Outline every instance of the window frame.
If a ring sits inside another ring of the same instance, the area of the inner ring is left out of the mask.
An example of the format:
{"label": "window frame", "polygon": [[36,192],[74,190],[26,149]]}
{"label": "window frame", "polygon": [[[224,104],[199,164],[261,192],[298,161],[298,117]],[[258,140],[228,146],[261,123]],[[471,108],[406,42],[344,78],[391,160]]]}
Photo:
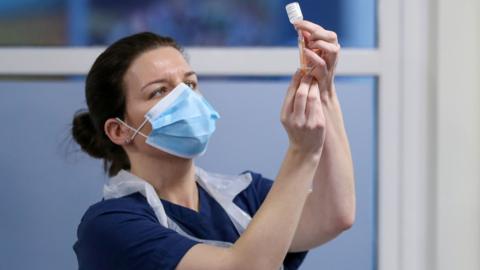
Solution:
{"label": "window frame", "polygon": [[[378,142],[377,225],[377,270],[424,269],[428,258],[425,244],[416,238],[424,233],[428,218],[424,195],[428,194],[425,177],[429,174],[426,164],[427,156],[417,146],[426,143],[428,132],[424,132],[427,127],[418,129],[426,120],[426,112],[419,108],[428,101],[428,93],[422,87],[426,85],[426,72],[423,66],[406,66],[409,57],[421,57],[415,60],[427,64],[427,54],[417,56],[418,52],[427,52],[426,46],[409,44],[404,40],[423,36],[428,30],[427,0],[377,0],[378,34],[378,48],[367,49],[343,48],[337,70],[337,76],[373,76],[378,78]],[[228,76],[234,75],[247,76],[289,76],[297,68],[298,52],[297,48],[277,47],[187,47],[186,50],[191,59],[192,66],[199,75]],[[105,47],[0,47],[0,76],[52,76],[85,75],[96,57],[100,54]],[[410,111],[410,104],[415,104],[416,111]],[[421,25],[411,25],[412,18]],[[411,113],[418,113],[418,117],[412,117]]]}

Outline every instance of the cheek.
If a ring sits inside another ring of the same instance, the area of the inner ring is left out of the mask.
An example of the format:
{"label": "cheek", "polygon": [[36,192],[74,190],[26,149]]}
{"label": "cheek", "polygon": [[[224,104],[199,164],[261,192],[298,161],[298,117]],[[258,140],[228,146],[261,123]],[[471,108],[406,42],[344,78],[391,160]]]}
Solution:
{"label": "cheek", "polygon": [[[126,106],[126,113],[125,118],[129,124],[136,130],[146,120],[145,115],[151,107],[147,102],[139,100],[131,99],[127,99]],[[150,134],[151,128],[151,124],[147,121],[143,126],[140,131],[146,135]]]}
{"label": "cheek", "polygon": [[152,127],[149,121],[148,120],[140,131],[146,135],[148,136],[151,132],[152,131]]}
{"label": "cheek", "polygon": [[148,105],[146,101],[140,94],[136,89],[140,88],[139,87],[139,83],[136,77],[127,72],[127,74],[124,80],[125,102],[125,119],[129,125],[136,129],[142,124],[144,120],[144,116],[149,109]]}

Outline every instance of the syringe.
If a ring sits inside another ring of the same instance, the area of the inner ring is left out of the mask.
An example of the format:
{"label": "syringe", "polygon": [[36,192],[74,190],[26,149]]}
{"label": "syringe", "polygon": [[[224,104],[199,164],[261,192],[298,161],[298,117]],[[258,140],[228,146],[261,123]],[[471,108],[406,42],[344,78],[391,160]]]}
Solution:
{"label": "syringe", "polygon": [[[303,20],[303,16],[298,2],[293,2],[285,6],[289,20],[293,25],[295,21],[299,20]],[[300,68],[302,71],[306,71],[309,69],[307,66],[306,60],[304,55],[305,41],[301,30],[297,30],[298,34],[298,43],[300,63]]]}

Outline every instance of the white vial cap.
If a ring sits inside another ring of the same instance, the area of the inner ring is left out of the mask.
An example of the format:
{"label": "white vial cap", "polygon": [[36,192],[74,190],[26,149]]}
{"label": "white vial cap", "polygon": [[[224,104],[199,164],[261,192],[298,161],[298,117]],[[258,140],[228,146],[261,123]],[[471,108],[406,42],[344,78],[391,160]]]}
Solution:
{"label": "white vial cap", "polygon": [[303,16],[301,11],[300,6],[298,2],[293,2],[289,4],[288,4],[285,6],[288,16],[290,23],[294,24],[293,23],[298,20],[303,20]]}

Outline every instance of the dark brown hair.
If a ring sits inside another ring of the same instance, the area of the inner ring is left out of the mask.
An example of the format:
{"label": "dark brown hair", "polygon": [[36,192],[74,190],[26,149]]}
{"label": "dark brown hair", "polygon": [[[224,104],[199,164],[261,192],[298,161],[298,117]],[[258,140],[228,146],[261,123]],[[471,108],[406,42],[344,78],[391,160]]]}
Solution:
{"label": "dark brown hair", "polygon": [[118,117],[124,119],[126,104],[125,99],[124,76],[133,61],[143,53],[150,50],[161,47],[172,47],[176,49],[180,52],[183,52],[182,48],[171,38],[162,36],[148,32],[143,32],[126,37],[119,40],[114,43],[98,56],[87,75],[85,88],[86,102],[89,110],[80,110],[74,115],[71,132],[74,139],[80,145],[82,150],[89,154],[90,156],[104,160],[104,169],[111,176],[115,175],[122,169],[130,170],[130,162],[126,153],[122,147],[113,143],[107,136],[104,131],[104,123],[110,118]]}

